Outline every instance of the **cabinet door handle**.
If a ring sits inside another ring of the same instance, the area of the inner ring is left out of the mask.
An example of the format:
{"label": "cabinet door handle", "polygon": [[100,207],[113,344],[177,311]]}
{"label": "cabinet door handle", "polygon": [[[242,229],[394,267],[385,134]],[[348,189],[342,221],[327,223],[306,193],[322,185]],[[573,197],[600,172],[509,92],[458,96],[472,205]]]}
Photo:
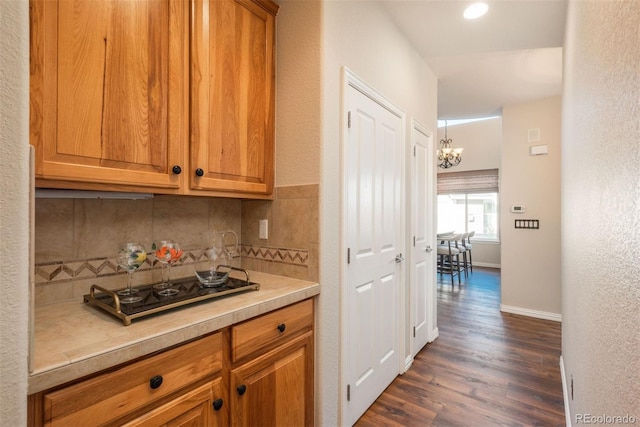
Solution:
{"label": "cabinet door handle", "polygon": [[283,323],[282,323],[278,325],[277,328],[281,333],[285,331],[286,325]]}
{"label": "cabinet door handle", "polygon": [[204,175],[204,170],[200,168],[197,168],[195,171],[196,176],[201,177]]}
{"label": "cabinet door handle", "polygon": [[159,375],[155,376],[150,379],[150,388],[152,389],[156,389],[160,387],[162,385],[163,381],[163,377]]}
{"label": "cabinet door handle", "polygon": [[237,390],[238,394],[241,396],[245,393],[247,389],[246,385],[243,384],[239,386],[238,385]]}
{"label": "cabinet door handle", "polygon": [[219,411],[222,407],[224,402],[223,401],[222,399],[218,399],[213,402],[213,408],[215,411]]}
{"label": "cabinet door handle", "polygon": [[172,172],[177,175],[179,175],[181,172],[181,167],[178,165],[174,165],[172,169]]}

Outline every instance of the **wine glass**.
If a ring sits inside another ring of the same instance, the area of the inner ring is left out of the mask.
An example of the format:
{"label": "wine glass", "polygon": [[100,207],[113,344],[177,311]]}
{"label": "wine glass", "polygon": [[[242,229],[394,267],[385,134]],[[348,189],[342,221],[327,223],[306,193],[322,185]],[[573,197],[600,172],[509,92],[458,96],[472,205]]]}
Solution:
{"label": "wine glass", "polygon": [[127,271],[128,277],[128,284],[126,289],[122,289],[116,293],[121,296],[120,301],[122,303],[134,303],[142,300],[142,297],[134,295],[138,293],[138,289],[132,288],[132,281],[134,271],[139,268],[142,263],[146,260],[146,252],[144,247],[141,243],[133,242],[127,242],[119,245],[119,248],[117,256],[117,262],[119,267]]}
{"label": "wine glass", "polygon": [[162,240],[155,248],[155,255],[157,259],[161,264],[162,268],[162,282],[153,286],[154,289],[159,290],[158,294],[164,296],[168,296],[176,294],[180,291],[171,287],[173,286],[170,281],[170,270],[172,265],[179,261],[182,256],[183,251],[177,242],[170,240]]}
{"label": "wine glass", "polygon": [[[238,241],[239,243],[238,235],[232,230],[228,230],[224,232],[223,236],[224,250],[227,252],[229,260],[229,266],[232,263],[236,253],[238,250]],[[227,235],[233,236],[231,245],[228,242]]]}

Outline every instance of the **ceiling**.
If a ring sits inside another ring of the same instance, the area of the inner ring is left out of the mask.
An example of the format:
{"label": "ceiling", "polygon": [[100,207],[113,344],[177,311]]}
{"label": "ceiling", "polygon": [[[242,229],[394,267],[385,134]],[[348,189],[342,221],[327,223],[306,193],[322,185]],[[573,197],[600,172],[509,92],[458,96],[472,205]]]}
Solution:
{"label": "ceiling", "polygon": [[562,90],[562,48],[564,37],[567,4],[567,0],[485,0],[489,5],[489,13],[478,19],[470,21],[463,18],[463,10],[474,1],[452,0],[381,0],[383,6],[396,24],[423,57],[438,79],[438,119],[461,119],[501,115],[502,106],[520,103],[560,94]]}

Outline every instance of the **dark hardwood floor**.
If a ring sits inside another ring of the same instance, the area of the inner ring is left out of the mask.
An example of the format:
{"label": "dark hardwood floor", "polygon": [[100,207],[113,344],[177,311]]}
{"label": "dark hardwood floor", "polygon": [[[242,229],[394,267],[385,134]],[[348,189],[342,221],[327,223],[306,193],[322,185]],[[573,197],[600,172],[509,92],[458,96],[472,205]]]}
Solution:
{"label": "dark hardwood floor", "polygon": [[392,383],[360,419],[355,426],[456,426],[473,427],[496,426],[564,426],[565,422],[559,361],[561,344],[561,324],[556,322],[500,313],[500,279],[499,270],[474,267],[474,271],[458,289],[457,278],[454,289],[446,277],[438,283],[438,319],[439,337],[423,349],[416,357],[411,368]]}

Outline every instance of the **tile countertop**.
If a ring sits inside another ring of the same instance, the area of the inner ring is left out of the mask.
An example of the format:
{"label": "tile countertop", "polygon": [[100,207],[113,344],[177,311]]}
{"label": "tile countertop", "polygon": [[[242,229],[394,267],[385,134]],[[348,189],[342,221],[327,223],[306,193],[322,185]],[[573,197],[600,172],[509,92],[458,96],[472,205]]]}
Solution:
{"label": "tile countertop", "polygon": [[186,306],[154,316],[133,320],[131,325],[125,327],[120,319],[86,304],[81,300],[35,307],[35,335],[33,339],[33,369],[30,373],[28,384],[30,394],[42,391],[186,341],[319,294],[321,285],[312,282],[251,271],[251,280],[260,283],[260,289]]}

